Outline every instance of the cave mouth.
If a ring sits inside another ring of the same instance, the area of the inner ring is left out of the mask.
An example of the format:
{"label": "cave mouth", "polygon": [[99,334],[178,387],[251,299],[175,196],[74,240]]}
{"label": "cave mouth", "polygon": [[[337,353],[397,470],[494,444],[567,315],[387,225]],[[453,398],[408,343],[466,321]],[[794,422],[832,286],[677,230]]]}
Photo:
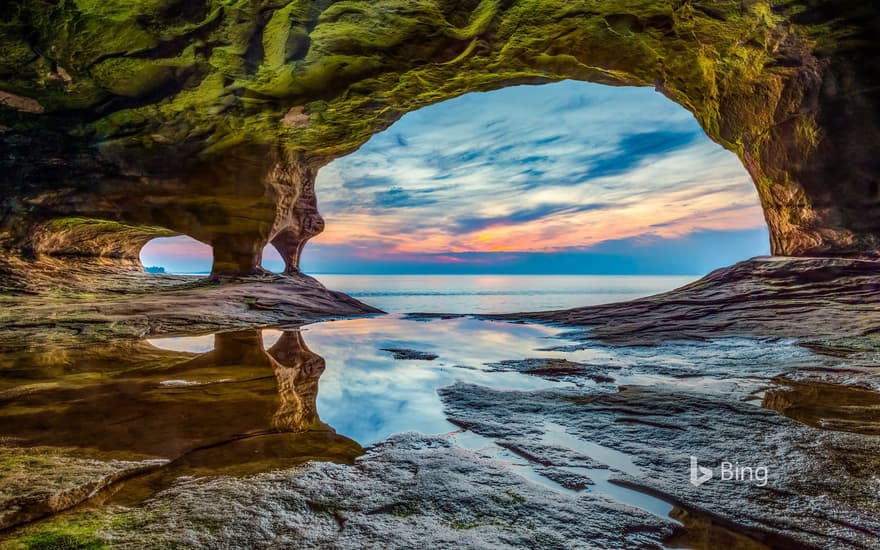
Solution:
{"label": "cave mouth", "polygon": [[[737,157],[709,139],[691,113],[650,88],[609,87],[576,80],[532,86],[513,86],[489,92],[473,92],[408,113],[353,153],[332,162],[319,172],[314,185],[320,198],[321,214],[314,196],[306,206],[330,221],[298,267],[310,273],[422,273],[703,274],[715,268],[769,252],[769,237],[754,184]],[[145,266],[163,266],[172,273],[211,273],[212,248],[187,237],[151,241],[140,254]],[[277,237],[262,250],[262,268],[278,273],[290,269],[280,253]],[[293,248],[301,251],[305,241],[298,241]]]}
{"label": "cave mouth", "polygon": [[[651,88],[616,87],[571,80],[554,83],[508,87],[490,92],[471,93],[408,113],[352,154],[334,161],[319,172],[316,187],[327,227],[307,252],[305,268],[323,272],[389,272],[381,263],[395,264],[405,271],[424,270],[446,273],[678,273],[697,274],[770,252],[766,222],[753,181],[736,155],[711,140],[691,113]],[[657,257],[658,250],[677,259]],[[614,263],[610,256],[625,258]]]}
{"label": "cave mouth", "polygon": [[[425,4],[404,12],[382,9],[340,10],[320,4],[300,14],[294,35],[288,8],[266,10],[271,33],[240,12],[212,12],[199,34],[175,27],[173,48],[145,46],[168,41],[150,17],[121,18],[68,4],[54,15],[120,36],[143,32],[144,43],[129,64],[111,42],[96,40],[94,33],[80,33],[71,41],[55,44],[54,20],[42,8],[26,9],[7,34],[18,52],[55,52],[37,64],[30,55],[12,56],[8,73],[23,75],[3,90],[0,139],[11,152],[2,159],[4,186],[11,190],[0,203],[0,248],[17,262],[32,260],[34,228],[61,216],[77,216],[167,228],[213,246],[212,273],[219,279],[259,273],[262,248],[270,241],[280,253],[287,273],[297,272],[304,244],[324,229],[314,196],[314,181],[322,166],[355,150],[407,112],[471,93],[525,84],[570,85],[565,79],[623,86],[651,86],[694,115],[711,138],[737,155],[752,177],[763,206],[774,255],[876,257],[880,240],[877,211],[876,156],[876,71],[866,70],[877,53],[861,39],[874,23],[873,12],[848,13],[825,5],[768,7],[765,3],[734,3],[710,10],[695,9],[688,3],[650,7],[603,4],[585,11],[562,5],[544,8],[488,2]],[[221,48],[202,51],[195,43],[228,40],[230,31],[244,43],[261,37],[262,48],[241,47],[241,56]],[[403,186],[373,192],[373,198],[398,209],[417,189]],[[605,215],[600,227],[577,226],[566,233],[588,241],[625,217]],[[448,238],[413,228],[412,237],[427,248]],[[517,213],[501,207],[476,213],[474,224]],[[53,255],[100,255],[101,249],[54,247]],[[519,252],[512,244],[484,234],[493,252]],[[179,56],[192,45],[194,58],[184,71]],[[377,250],[371,241],[348,236],[362,250]],[[583,207],[589,196],[564,200],[569,208]],[[514,115],[520,117],[543,106],[533,101]],[[655,205],[641,217],[671,210],[667,205]],[[452,252],[480,250],[467,240]],[[655,232],[669,231],[671,221],[657,221]],[[653,111],[641,104],[630,112],[650,116]],[[353,21],[365,32],[350,39]],[[556,114],[547,120],[562,126],[567,121]],[[373,235],[375,241],[394,233],[393,229]],[[83,115],[76,125],[68,116],[73,111]],[[689,203],[685,195],[669,206]],[[397,251],[412,252],[398,242]]]}

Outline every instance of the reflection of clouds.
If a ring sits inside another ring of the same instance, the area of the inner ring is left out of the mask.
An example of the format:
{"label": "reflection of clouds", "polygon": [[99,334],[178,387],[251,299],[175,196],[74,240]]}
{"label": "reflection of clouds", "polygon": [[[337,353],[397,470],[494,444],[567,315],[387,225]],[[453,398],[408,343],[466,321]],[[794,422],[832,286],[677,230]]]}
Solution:
{"label": "reflection of clouds", "polygon": [[[340,321],[307,326],[303,331],[308,347],[326,359],[327,368],[322,378],[318,402],[321,418],[341,433],[366,444],[380,440],[395,432],[415,430],[425,433],[442,433],[455,429],[446,419],[436,390],[459,380],[503,389],[524,390],[548,387],[551,383],[541,379],[516,373],[487,372],[481,368],[484,363],[520,357],[565,357],[564,353],[535,351],[554,342],[551,338],[560,331],[549,327],[489,322],[465,318],[426,322],[411,321],[388,316],[380,318]],[[385,347],[409,348],[436,353],[441,357],[434,361],[405,361],[393,359],[391,354],[379,350]]]}
{"label": "reflection of clouds", "polygon": [[[217,351],[187,361],[185,369],[173,374],[192,373],[200,367],[253,382],[265,380],[270,368],[274,370],[278,393],[277,408],[266,407],[271,390],[247,394],[255,398],[246,415],[236,415],[236,433],[254,432],[254,427],[265,429],[263,414],[269,411],[275,429],[294,433],[306,430],[328,431],[325,421],[339,433],[368,445],[398,432],[415,431],[431,434],[450,432],[456,428],[447,421],[436,390],[460,381],[503,390],[532,390],[566,385],[515,372],[493,372],[484,368],[484,363],[530,358],[561,358],[595,365],[601,369],[612,369],[618,384],[671,384],[677,387],[699,387],[701,391],[742,392],[741,381],[728,381],[731,371],[741,377],[760,372],[769,361],[810,361],[810,351],[785,342],[770,349],[760,340],[726,338],[708,342],[675,342],[653,347],[605,347],[593,342],[590,348],[566,352],[545,350],[574,343],[560,338],[561,329],[538,325],[523,325],[462,318],[422,322],[391,316],[372,318],[320,323],[304,327],[302,333],[273,331],[229,333],[217,336]],[[436,361],[397,361],[382,347],[402,347],[435,352],[440,356]],[[178,338],[192,347],[204,346],[207,337]],[[165,339],[153,341],[161,346],[170,341]],[[263,344],[272,342],[267,355]]]}
{"label": "reflection of clouds", "polygon": [[165,350],[195,353],[207,353],[214,349],[214,343],[215,339],[213,334],[207,334],[209,335],[181,337],[171,337],[150,339],[146,342],[157,348]]}
{"label": "reflection of clouds", "polygon": [[283,331],[274,329],[262,329],[262,341],[265,348],[268,349],[275,345],[277,343],[284,333]]}
{"label": "reflection of clouds", "polygon": [[753,186],[737,158],[709,140],[688,113],[650,89],[616,89],[571,81],[547,86],[510,88],[487,94],[471,94],[410,114],[355,153],[326,167],[319,177],[321,208],[330,223],[318,242],[329,246],[361,242],[372,247],[370,254],[412,252],[521,251],[581,247],[612,239],[623,239],[648,233],[659,237],[676,237],[701,230],[726,230],[761,227],[763,219]]}
{"label": "reflection of clouds", "polygon": [[[656,347],[602,347],[595,343],[592,348],[568,352],[538,351],[573,342],[556,338],[562,331],[551,327],[490,322],[464,318],[422,322],[387,316],[379,318],[323,323],[307,326],[303,334],[309,348],[324,357],[327,367],[322,377],[318,403],[321,418],[343,434],[365,445],[381,440],[394,433],[414,430],[429,434],[446,432],[456,429],[446,420],[437,390],[459,380],[496,389],[526,391],[565,384],[514,372],[490,372],[482,368],[484,363],[527,358],[560,358],[612,368],[619,383],[642,383],[682,385],[729,392],[732,388],[718,380],[706,382],[705,378],[681,380],[677,376],[699,373],[723,379],[734,371],[743,375],[762,368],[767,352],[774,356],[808,356],[809,352],[792,345],[783,345],[768,351],[762,341],[730,338],[705,343],[676,342]],[[433,351],[441,356],[435,361],[399,361],[379,349],[390,345]]]}

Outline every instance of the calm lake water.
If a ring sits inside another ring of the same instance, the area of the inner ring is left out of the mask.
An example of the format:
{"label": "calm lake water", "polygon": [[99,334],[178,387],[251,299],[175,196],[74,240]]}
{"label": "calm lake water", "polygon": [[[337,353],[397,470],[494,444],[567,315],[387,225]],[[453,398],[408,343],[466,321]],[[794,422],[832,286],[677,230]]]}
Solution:
{"label": "calm lake water", "polygon": [[697,279],[697,275],[673,276],[567,275],[559,276],[487,275],[315,275],[326,287],[344,292],[362,301],[391,313],[425,312],[430,313],[509,313],[560,309],[630,300],[675,289]]}
{"label": "calm lake water", "polygon": [[[338,437],[353,440],[364,446],[382,441],[393,434],[411,431],[449,435],[457,444],[507,465],[518,475],[562,493],[576,493],[542,475],[536,465],[498,445],[493,440],[458,428],[447,419],[438,389],[460,382],[517,392],[574,385],[571,381],[546,379],[518,372],[498,370],[493,363],[513,358],[553,358],[616,364],[635,364],[646,358],[625,358],[609,347],[562,351],[550,349],[568,343],[562,329],[541,325],[508,323],[465,318],[425,321],[390,315],[381,317],[328,322],[309,325],[294,333],[268,329],[228,335],[151,339],[149,345],[172,352],[215,354],[218,348],[235,357],[258,357],[262,348],[281,360],[285,368],[276,371],[279,388],[294,388],[294,394],[283,398],[271,416],[276,430],[279,416],[300,420],[283,428],[293,432],[303,429],[303,418],[312,426],[319,424],[332,427]],[[558,436],[604,466],[598,469],[578,468],[576,473],[589,476],[595,483],[591,490],[664,517],[673,506],[653,497],[608,482],[613,471],[633,473],[634,466],[625,455],[593,443],[572,438],[560,427]],[[209,386],[218,398],[234,379],[229,370],[212,373],[196,370],[177,370],[174,378],[158,383],[176,391],[198,392]],[[285,369],[301,370],[304,363],[321,365],[296,384],[284,381]],[[390,350],[413,350],[432,359],[401,359]],[[620,372],[621,379],[633,383],[640,377],[636,372]],[[258,415],[253,415],[251,433],[260,433]],[[660,356],[652,349],[649,359],[657,360]],[[284,455],[271,457],[284,464]],[[248,371],[247,377],[255,377],[256,371]]]}
{"label": "calm lake water", "polygon": [[[543,325],[499,322],[463,317],[425,321],[394,314],[385,316],[311,324],[291,333],[275,330],[250,331],[250,337],[230,335],[153,339],[149,345],[171,352],[216,354],[220,348],[236,362],[241,357],[260,357],[264,348],[285,367],[265,378],[267,412],[262,417],[249,412],[252,434],[277,426],[279,417],[299,420],[282,428],[295,433],[306,425],[328,425],[335,431],[335,436],[365,446],[379,442],[394,434],[411,431],[429,434],[448,434],[459,445],[508,465],[513,473],[562,493],[574,493],[544,476],[536,465],[496,444],[493,440],[459,428],[448,420],[438,390],[460,382],[501,390],[518,391],[578,387],[587,392],[616,391],[617,385],[671,386],[727,394],[750,385],[744,380],[731,380],[724,374],[732,371],[746,377],[755,364],[795,357],[806,362],[807,351],[781,344],[770,349],[749,339],[730,339],[714,342],[680,343],[649,347],[620,347],[595,344],[573,346],[564,329]],[[585,475],[596,483],[587,490],[600,493],[612,499],[665,517],[673,508],[670,503],[608,481],[618,473],[638,474],[638,468],[626,454],[568,434],[564,426],[546,425],[553,443],[574,449],[602,466],[598,468],[568,468],[573,473]],[[235,373],[227,367],[216,371],[181,369],[174,372],[173,378],[157,382],[175,391],[189,393],[211,392],[215,401],[235,396]],[[563,359],[606,369],[614,378],[593,381],[589,378],[543,377],[501,368],[502,360],[537,359]],[[394,350],[418,351],[419,356],[397,357]],[[241,374],[242,379],[255,379],[260,371],[249,369]],[[311,372],[293,383],[285,381],[292,373]],[[272,458],[282,465],[292,460],[283,453]],[[277,378],[281,400],[271,394]],[[293,388],[294,393],[286,396],[284,388]],[[303,365],[314,365],[303,372]]]}

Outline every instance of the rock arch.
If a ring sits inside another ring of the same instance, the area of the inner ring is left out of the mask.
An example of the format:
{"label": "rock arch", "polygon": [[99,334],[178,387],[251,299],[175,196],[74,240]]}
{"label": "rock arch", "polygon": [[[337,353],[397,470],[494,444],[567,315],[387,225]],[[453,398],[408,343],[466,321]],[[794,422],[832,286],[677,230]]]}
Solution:
{"label": "rock arch", "polygon": [[53,6],[15,0],[0,30],[0,142],[5,153],[0,160],[0,245],[6,258],[26,254],[39,228],[58,219],[77,217],[111,220],[127,227],[156,226],[193,236],[213,246],[215,277],[258,271],[262,246],[272,241],[286,260],[288,273],[296,270],[302,246],[324,226],[315,204],[314,181],[320,166],[350,152],[408,111],[468,92],[573,79],[612,85],[652,86],[693,113],[711,138],[737,154],[754,179],[769,227],[774,255],[876,256],[880,242],[879,160],[880,53],[874,37],[880,28],[880,7],[853,0],[475,0],[457,1],[353,0],[198,2],[199,9],[177,10],[173,0],[149,3],[81,2]]}

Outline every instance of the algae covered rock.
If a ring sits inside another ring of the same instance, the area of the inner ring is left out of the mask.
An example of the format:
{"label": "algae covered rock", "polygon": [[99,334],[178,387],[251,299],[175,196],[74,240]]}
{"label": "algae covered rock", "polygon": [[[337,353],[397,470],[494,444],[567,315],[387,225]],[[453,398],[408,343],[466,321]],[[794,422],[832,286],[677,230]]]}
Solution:
{"label": "algae covered rock", "polygon": [[273,242],[294,272],[304,243],[323,229],[313,186],[318,168],[351,151],[409,111],[469,92],[571,79],[618,85],[652,86],[693,113],[710,137],[738,154],[756,183],[776,254],[876,255],[880,230],[880,186],[877,179],[878,46],[880,7],[853,0],[623,0],[603,1],[467,0],[296,1],[272,0],[174,0],[35,2],[11,0],[0,17],[0,181],[0,240],[6,256],[106,256],[106,242],[84,250],[65,219],[118,222],[122,236],[139,227],[144,235],[187,234],[214,247],[216,275],[256,272],[264,244]]}

